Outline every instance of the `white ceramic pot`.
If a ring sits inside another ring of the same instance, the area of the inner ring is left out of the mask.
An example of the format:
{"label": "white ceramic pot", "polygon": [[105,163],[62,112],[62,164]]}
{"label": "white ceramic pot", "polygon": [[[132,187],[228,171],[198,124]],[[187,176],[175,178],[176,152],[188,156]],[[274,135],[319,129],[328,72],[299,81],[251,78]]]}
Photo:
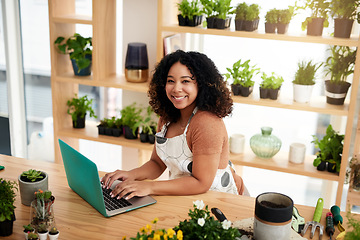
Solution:
{"label": "white ceramic pot", "polygon": [[54,240],[58,239],[60,232],[60,230],[58,233],[54,235],[50,234],[48,235],[50,240]]}
{"label": "white ceramic pot", "polygon": [[307,85],[293,84],[293,98],[295,102],[304,103],[305,103],[309,102],[311,98],[312,92],[314,85]]}

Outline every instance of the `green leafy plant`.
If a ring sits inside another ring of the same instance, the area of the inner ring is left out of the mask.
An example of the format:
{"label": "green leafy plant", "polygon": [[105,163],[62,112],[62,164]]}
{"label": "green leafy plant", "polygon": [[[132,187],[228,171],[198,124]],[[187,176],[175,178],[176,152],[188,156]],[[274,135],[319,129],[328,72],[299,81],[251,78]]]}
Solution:
{"label": "green leafy plant", "polygon": [[360,239],[360,220],[356,219],[352,215],[350,212],[347,212],[346,216],[348,221],[348,227],[345,235],[344,240],[356,240]]}
{"label": "green leafy plant", "polygon": [[214,11],[217,12],[216,17],[222,19],[226,19],[231,12],[232,14],[232,7],[230,6],[231,2],[231,0],[216,0],[215,2],[215,6]]}
{"label": "green leafy plant", "polygon": [[16,190],[17,192],[17,184],[15,181],[7,180],[0,178],[0,222],[2,222],[6,220],[12,220],[14,215],[14,209],[16,208],[14,204],[16,196],[15,191]]}
{"label": "green leafy plant", "polygon": [[200,0],[202,7],[201,13],[205,14],[205,16],[211,18],[209,17],[214,17],[216,13],[214,10],[215,9],[216,1],[217,0]]}
{"label": "green leafy plant", "polygon": [[302,61],[298,63],[298,68],[295,74],[295,77],[292,83],[302,85],[314,85],[315,83],[315,75],[317,70],[321,67],[322,63],[320,64],[313,63],[311,59],[310,61]]}
{"label": "green leafy plant", "polygon": [[358,0],[331,0],[331,15],[333,18],[338,17],[336,18],[349,19],[357,19],[358,23],[360,20],[360,12],[357,12],[357,8],[358,9],[360,5],[360,1]]}
{"label": "green leafy plant", "polygon": [[29,233],[28,234],[28,240],[37,240],[38,238],[38,234],[36,233],[31,232]]}
{"label": "green leafy plant", "polygon": [[199,0],[195,0],[190,2],[187,0],[183,0],[179,3],[177,3],[178,9],[178,10],[180,13],[184,18],[188,17],[191,21],[192,20],[194,16],[198,16],[201,15],[201,11],[200,4]]}
{"label": "green leafy plant", "polygon": [[269,23],[274,24],[278,23],[279,19],[279,10],[278,10],[274,8],[275,9],[272,9],[268,11],[267,12],[265,16],[265,22]]}
{"label": "green leafy plant", "polygon": [[70,59],[74,59],[78,65],[79,71],[89,66],[91,62],[92,61],[84,56],[93,54],[92,53],[92,38],[90,37],[86,38],[77,33],[65,40],[65,38],[61,36],[60,36],[56,39],[54,43],[58,50],[63,54],[70,54]]}
{"label": "green leafy plant", "polygon": [[89,112],[91,117],[97,118],[94,111],[92,107],[92,103],[93,99],[88,99],[88,97],[89,96],[85,95],[82,97],[78,98],[77,94],[75,94],[75,97],[70,100],[67,101],[68,110],[67,111],[68,114],[71,115],[72,119],[75,123],[76,125],[77,118],[84,118],[87,112]]}
{"label": "green leafy plant", "polygon": [[245,16],[245,20],[248,21],[253,21],[259,19],[260,9],[260,8],[258,4],[251,4],[247,9],[247,11]]}
{"label": "green leafy plant", "polygon": [[326,0],[304,0],[306,5],[302,6],[298,6],[295,8],[300,9],[310,9],[312,12],[311,16],[306,18],[304,22],[302,22],[302,30],[305,30],[309,22],[312,22],[312,19],[317,18],[323,18],[324,20],[324,27],[329,27],[328,16],[330,9],[330,1]]}
{"label": "green leafy plant", "polygon": [[210,212],[207,205],[204,208],[204,204],[202,200],[198,200],[193,203],[194,210],[189,210],[188,216],[191,218],[180,222],[179,225],[174,228],[175,232],[181,230],[184,236],[184,240],[197,239],[236,239],[236,237],[240,237],[241,235],[238,230],[238,229],[231,227],[231,221],[225,220],[221,222],[217,220],[212,216],[210,216]]}
{"label": "green leafy plant", "polygon": [[122,123],[125,126],[129,126],[132,131],[134,135],[135,135],[137,128],[137,124],[141,119],[142,118],[141,116],[142,108],[138,107],[137,106],[135,102],[130,105],[127,106],[120,111]]}
{"label": "green leafy plant", "polygon": [[135,125],[136,129],[137,127],[141,127],[142,128],[142,132],[148,134],[152,135],[155,134],[156,127],[157,125],[156,121],[154,119],[154,112],[151,107],[152,106],[148,106],[146,109],[146,113]]}
{"label": "green leafy plant", "polygon": [[37,232],[40,233],[44,233],[48,232],[48,228],[47,224],[43,223],[40,223],[37,227]]}
{"label": "green leafy plant", "polygon": [[35,230],[31,224],[27,224],[29,225],[23,225],[24,231],[25,232],[30,233],[28,232],[33,232]]}
{"label": "green leafy plant", "polygon": [[22,172],[21,176],[27,178],[29,181],[34,182],[38,180],[38,179],[42,179],[45,178],[41,175],[42,173],[43,172],[34,169],[30,169],[27,171]]}
{"label": "green leafy plant", "polygon": [[320,152],[317,152],[316,157],[313,162],[313,166],[317,167],[322,161],[331,163],[335,163],[336,171],[339,172],[340,170],[341,160],[343,148],[343,144],[344,136],[339,134],[334,130],[333,129],[331,124],[327,127],[325,136],[320,140],[319,140],[317,136],[313,135],[313,139],[312,143],[314,143],[316,148],[318,148]]}
{"label": "green leafy plant", "polygon": [[353,73],[354,72],[354,68],[356,57],[356,50],[352,50],[350,47],[346,46],[335,46],[330,46],[329,50],[332,54],[326,59],[325,66],[325,70],[326,76],[330,74],[330,80],[331,82],[341,84],[341,83],[346,81],[347,77]]}
{"label": "green leafy plant", "polygon": [[232,68],[226,68],[229,73],[224,74],[227,80],[230,78],[234,79],[232,84],[239,84],[245,87],[249,87],[253,86],[255,82],[251,79],[260,72],[260,68],[256,68],[255,69],[256,65],[250,66],[249,64],[250,60],[246,60],[246,61],[242,63],[241,59],[234,63]]}
{"label": "green leafy plant", "polygon": [[295,7],[293,6],[289,6],[288,9],[284,9],[278,10],[278,22],[282,24],[289,24],[291,20],[295,14]]}
{"label": "green leafy plant", "polygon": [[265,73],[263,71],[262,77],[261,75],[262,81],[259,87],[266,89],[279,89],[284,81],[283,77],[276,75],[273,71],[270,77]]}

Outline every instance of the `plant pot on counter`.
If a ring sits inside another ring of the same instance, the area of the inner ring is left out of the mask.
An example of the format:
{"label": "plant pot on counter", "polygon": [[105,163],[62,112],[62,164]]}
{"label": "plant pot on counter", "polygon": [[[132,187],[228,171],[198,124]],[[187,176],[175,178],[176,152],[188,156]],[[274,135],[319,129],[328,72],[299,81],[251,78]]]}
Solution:
{"label": "plant pot on counter", "polygon": [[[74,73],[77,76],[87,76],[91,75],[92,62],[89,63],[91,64],[88,67],[84,68],[79,71],[79,68],[77,64],[75,59],[72,59],[70,58],[72,65]],[[87,54],[86,56],[85,54],[85,58],[90,60],[91,61],[92,61],[92,55],[91,54]],[[71,57],[71,54],[70,55]]]}
{"label": "plant pot on counter", "polygon": [[288,30],[289,24],[278,23],[277,26],[277,33],[280,34],[286,34]]}
{"label": "plant pot on counter", "polygon": [[326,80],[325,83],[325,89],[326,101],[328,104],[337,105],[343,105],[349,88],[351,85],[350,83],[346,82],[342,82],[339,84],[334,83],[329,80]]}
{"label": "plant pot on counter", "polygon": [[212,29],[222,29],[229,28],[230,26],[231,21],[231,17],[227,17],[226,19],[222,19],[214,17],[210,17],[212,18],[207,18],[207,28]]}
{"label": "plant pot on counter", "polygon": [[307,27],[307,35],[312,36],[322,36],[324,26],[323,26],[325,19],[321,18],[312,18],[310,22],[308,22]]}
{"label": "plant pot on counter", "polygon": [[135,135],[132,130],[129,126],[124,125],[123,128],[123,133],[125,138],[128,139],[137,139],[138,137],[138,128],[135,132]]}
{"label": "plant pot on counter", "polygon": [[265,25],[265,33],[276,33],[277,25],[276,23],[270,23],[266,22]]}
{"label": "plant pot on counter", "polygon": [[27,178],[22,176],[21,177],[21,173],[18,178],[20,194],[21,198],[21,203],[27,206],[30,206],[35,197],[34,193],[40,189],[44,191],[48,190],[48,175],[47,173],[42,171],[41,174],[44,177],[38,181],[32,182],[27,180]]}
{"label": "plant pot on counter", "polygon": [[13,222],[16,220],[15,215],[15,211],[12,216],[12,219],[10,220],[7,219],[1,222],[0,223],[0,236],[4,237],[9,236],[13,233]]}
{"label": "plant pot on counter", "polygon": [[343,19],[337,18],[335,19],[334,20],[334,37],[343,38],[350,38],[351,33],[354,20],[350,19]]}
{"label": "plant pot on counter", "polygon": [[296,102],[301,103],[305,103],[310,102],[311,97],[313,88],[314,88],[314,85],[305,85],[297,84],[293,83],[293,100]]}

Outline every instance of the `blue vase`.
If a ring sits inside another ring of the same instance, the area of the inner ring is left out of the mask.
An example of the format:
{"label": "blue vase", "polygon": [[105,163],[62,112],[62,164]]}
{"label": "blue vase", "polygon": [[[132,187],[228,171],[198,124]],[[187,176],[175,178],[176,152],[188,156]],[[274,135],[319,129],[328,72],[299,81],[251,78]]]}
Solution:
{"label": "blue vase", "polygon": [[282,143],[280,139],[275,136],[271,134],[273,129],[270,127],[262,127],[261,130],[261,134],[257,134],[251,137],[250,140],[250,146],[255,155],[261,158],[270,158],[277,154],[279,151],[281,147]]}
{"label": "blue vase", "polygon": [[78,65],[77,64],[75,60],[76,59],[70,59],[73,67],[74,73],[77,76],[87,76],[91,75],[92,59],[92,55],[89,54],[84,57],[90,60],[90,65],[88,67],[84,68],[79,71]]}

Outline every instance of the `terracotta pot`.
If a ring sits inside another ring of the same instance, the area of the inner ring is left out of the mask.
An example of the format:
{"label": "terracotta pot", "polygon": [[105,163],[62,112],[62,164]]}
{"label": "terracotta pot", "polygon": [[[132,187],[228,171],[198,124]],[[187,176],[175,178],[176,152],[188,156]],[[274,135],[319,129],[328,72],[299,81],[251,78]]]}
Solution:
{"label": "terracotta pot", "polygon": [[334,37],[343,38],[350,38],[351,33],[354,20],[350,19],[343,19],[337,18],[335,19],[334,20]]}
{"label": "terracotta pot", "polygon": [[314,36],[322,36],[324,20],[323,18],[313,18],[311,22],[308,23],[307,28],[307,35]]}
{"label": "terracotta pot", "polygon": [[265,33],[276,33],[277,24],[275,23],[270,23],[266,22],[265,25]]}

